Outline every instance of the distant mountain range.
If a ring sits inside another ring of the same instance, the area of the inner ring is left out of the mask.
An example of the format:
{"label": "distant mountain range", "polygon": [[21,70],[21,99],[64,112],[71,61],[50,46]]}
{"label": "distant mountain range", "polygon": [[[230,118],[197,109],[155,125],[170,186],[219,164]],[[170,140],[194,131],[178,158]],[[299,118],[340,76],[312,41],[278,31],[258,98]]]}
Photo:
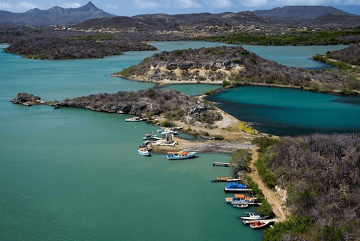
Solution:
{"label": "distant mountain range", "polygon": [[189,26],[194,28],[208,26],[233,26],[244,25],[267,26],[287,26],[291,25],[312,26],[341,27],[360,26],[360,16],[350,14],[336,8],[327,6],[288,6],[276,8],[269,10],[259,10],[251,12],[244,12],[234,13],[230,12],[217,14],[206,13],[186,14],[169,15],[165,14],[148,14],[129,17],[112,15],[96,7],[92,2],[88,2],[87,4],[81,7],[67,9],[56,6],[46,10],[41,10],[36,8],[23,13],[13,13],[5,11],[0,11],[0,24],[31,25],[40,25],[44,26],[55,25],[69,25],[76,24],[76,27],[82,28],[103,27],[131,28],[135,27],[140,30],[174,30],[178,29],[182,26]]}
{"label": "distant mountain range", "polygon": [[328,6],[283,6],[285,7],[280,7],[269,10],[257,10],[252,12],[256,14],[257,15],[263,17],[269,17],[290,18],[303,18],[314,19],[326,14],[333,13],[350,14],[341,10]]}
{"label": "distant mountain range", "polygon": [[0,24],[32,25],[58,25],[60,24],[69,25],[96,18],[111,18],[117,16],[105,12],[97,7],[90,1],[85,5],[78,8],[64,8],[56,6],[51,8],[47,10],[41,10],[37,8],[28,11],[23,13],[14,13],[6,11],[0,11]]}

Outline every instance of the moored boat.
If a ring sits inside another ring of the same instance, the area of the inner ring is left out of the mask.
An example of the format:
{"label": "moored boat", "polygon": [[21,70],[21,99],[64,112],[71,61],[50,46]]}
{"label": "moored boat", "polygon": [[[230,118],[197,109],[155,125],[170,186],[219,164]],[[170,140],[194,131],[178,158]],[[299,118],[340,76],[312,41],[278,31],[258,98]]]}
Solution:
{"label": "moored boat", "polygon": [[241,180],[240,178],[226,177],[218,177],[214,180],[211,180],[211,182],[234,182],[241,181]]}
{"label": "moored boat", "polygon": [[239,219],[248,220],[260,220],[268,218],[266,217],[262,217],[259,215],[255,215],[255,214],[251,212],[247,212],[246,211],[245,216],[239,216]]}
{"label": "moored boat", "polygon": [[138,117],[133,117],[131,118],[126,118],[125,121],[128,122],[140,122],[140,118]]}
{"label": "moored boat", "polygon": [[232,182],[233,183],[228,184],[224,189],[225,192],[244,192],[252,190],[250,189],[245,185]]}
{"label": "moored boat", "polygon": [[144,147],[140,147],[138,150],[138,153],[143,156],[150,156],[150,152]]}
{"label": "moored boat", "polygon": [[260,221],[253,221],[249,223],[251,228],[256,229],[264,228],[265,227],[270,224],[270,221],[267,221],[264,220]]}
{"label": "moored boat", "polygon": [[232,206],[235,208],[248,208],[248,204],[233,204]]}
{"label": "moored boat", "polygon": [[172,160],[178,160],[192,158],[196,156],[196,152],[189,152],[181,151],[179,152],[168,152],[167,156],[166,154],[167,159]]}

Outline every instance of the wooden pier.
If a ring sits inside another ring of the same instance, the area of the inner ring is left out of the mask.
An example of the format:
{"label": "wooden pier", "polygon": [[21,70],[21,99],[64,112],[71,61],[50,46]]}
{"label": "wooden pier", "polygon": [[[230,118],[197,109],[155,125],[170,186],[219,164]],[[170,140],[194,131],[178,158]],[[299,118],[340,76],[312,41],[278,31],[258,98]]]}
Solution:
{"label": "wooden pier", "polygon": [[213,166],[220,166],[229,167],[230,165],[230,163],[218,162],[213,162]]}

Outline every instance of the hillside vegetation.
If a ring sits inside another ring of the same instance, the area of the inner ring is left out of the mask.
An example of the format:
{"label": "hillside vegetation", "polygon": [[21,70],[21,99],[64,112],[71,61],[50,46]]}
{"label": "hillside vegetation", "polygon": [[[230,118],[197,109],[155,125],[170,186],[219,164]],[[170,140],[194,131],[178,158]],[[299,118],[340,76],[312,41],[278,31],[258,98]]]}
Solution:
{"label": "hillside vegetation", "polygon": [[355,28],[346,30],[331,30],[315,32],[309,31],[305,31],[301,32],[295,31],[285,34],[267,35],[263,33],[241,33],[234,35],[228,35],[198,38],[195,40],[200,40],[216,42],[220,42],[230,44],[238,44],[259,45],[263,45],[270,46],[268,45],[281,46],[289,46],[287,45],[296,46],[325,45],[351,44],[360,42],[360,27]]}
{"label": "hillside vegetation", "polygon": [[231,85],[239,85],[249,83],[256,83],[278,85],[294,86],[315,91],[321,91],[330,92],[337,89],[345,88],[352,79],[345,76],[340,75],[334,72],[314,71],[298,68],[290,68],[262,58],[246,50],[240,46],[236,46],[226,47],[222,47],[180,50],[169,52],[165,51],[145,59],[139,64],[123,70],[116,74],[123,77],[134,80],[163,83],[167,81],[178,81],[215,83],[220,81],[224,86]]}
{"label": "hillside vegetation", "polygon": [[[275,178],[276,185],[287,190],[287,204],[293,216],[289,221],[277,224],[274,229],[267,229],[264,234],[264,240],[359,240],[360,232],[358,228],[360,216],[360,135],[354,134],[352,135],[318,135],[297,137],[293,138],[289,137],[282,138],[281,142],[272,147],[266,149],[261,158],[267,173]],[[263,180],[267,182],[273,182],[272,178]]]}
{"label": "hillside vegetation", "polygon": [[96,58],[101,58],[105,56],[120,55],[125,51],[155,50],[156,48],[152,46],[139,42],[132,41],[127,39],[117,39],[113,36],[106,36],[100,35],[92,36],[89,35],[85,36],[81,36],[64,38],[60,37],[34,37],[14,39],[10,44],[10,46],[4,50],[10,53],[22,55],[27,58],[40,59],[73,59]]}

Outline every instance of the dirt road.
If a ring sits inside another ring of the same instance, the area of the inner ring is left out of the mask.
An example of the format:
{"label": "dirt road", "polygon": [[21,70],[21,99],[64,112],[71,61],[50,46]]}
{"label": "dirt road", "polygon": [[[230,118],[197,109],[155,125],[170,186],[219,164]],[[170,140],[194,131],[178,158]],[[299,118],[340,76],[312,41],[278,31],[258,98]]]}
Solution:
{"label": "dirt road", "polygon": [[269,203],[272,207],[278,221],[283,221],[287,220],[287,213],[288,213],[281,205],[283,201],[278,197],[277,198],[276,192],[267,187],[267,186],[262,180],[257,170],[254,166],[254,162],[258,159],[258,155],[257,148],[253,148],[252,151],[252,160],[250,164],[251,172],[249,175],[253,180],[253,181],[257,183],[259,187],[262,191],[265,197]]}

